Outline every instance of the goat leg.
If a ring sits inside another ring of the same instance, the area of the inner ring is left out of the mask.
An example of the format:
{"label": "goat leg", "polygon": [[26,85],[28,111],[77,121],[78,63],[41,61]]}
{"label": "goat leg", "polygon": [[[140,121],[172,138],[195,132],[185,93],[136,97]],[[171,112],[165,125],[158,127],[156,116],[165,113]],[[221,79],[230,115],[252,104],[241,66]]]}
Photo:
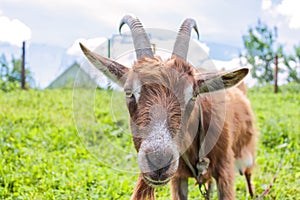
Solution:
{"label": "goat leg", "polygon": [[234,168],[233,159],[230,159],[230,157],[224,158],[224,157],[220,160],[219,161],[219,165],[215,170],[215,178],[217,183],[218,195],[218,199],[221,200],[231,200],[235,199],[234,184]]}
{"label": "goat leg", "polygon": [[250,168],[248,168],[245,170],[245,174],[244,172],[246,180],[249,193],[251,197],[252,199],[254,195],[253,188],[251,181],[251,177],[252,173]]}
{"label": "goat leg", "polygon": [[178,178],[176,177],[171,179],[171,186],[172,200],[187,200],[188,198],[188,178]]}

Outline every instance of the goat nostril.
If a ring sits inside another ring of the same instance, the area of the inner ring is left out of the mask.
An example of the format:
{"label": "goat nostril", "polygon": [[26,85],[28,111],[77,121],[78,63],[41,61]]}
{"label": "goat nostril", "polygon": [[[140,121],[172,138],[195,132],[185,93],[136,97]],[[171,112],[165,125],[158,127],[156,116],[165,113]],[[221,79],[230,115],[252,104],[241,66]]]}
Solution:
{"label": "goat nostril", "polygon": [[167,176],[167,172],[170,167],[170,164],[168,165],[167,166],[160,169],[154,171],[153,174],[154,172],[154,177],[157,177],[154,179],[161,180],[165,180]]}
{"label": "goat nostril", "polygon": [[158,177],[158,179],[161,179],[163,175],[165,170],[163,168],[158,170],[157,169],[156,173]]}

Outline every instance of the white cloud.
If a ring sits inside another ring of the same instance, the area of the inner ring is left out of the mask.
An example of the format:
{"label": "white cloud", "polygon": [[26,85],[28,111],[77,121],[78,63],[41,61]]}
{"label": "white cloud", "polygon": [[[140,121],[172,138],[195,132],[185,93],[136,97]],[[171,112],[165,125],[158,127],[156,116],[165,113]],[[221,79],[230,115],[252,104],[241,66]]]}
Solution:
{"label": "white cloud", "polygon": [[70,46],[67,50],[67,54],[71,55],[80,56],[82,55],[82,52],[80,48],[79,43],[80,42],[86,46],[88,48],[92,50],[96,49],[98,47],[104,42],[107,40],[106,38],[102,37],[97,37],[99,38],[94,38],[88,39],[80,38],[74,41],[74,42],[71,47]]}
{"label": "white cloud", "polygon": [[209,55],[210,49],[207,45],[207,44],[204,43],[197,40],[194,40],[206,54]]}
{"label": "white cloud", "polygon": [[288,17],[287,18],[289,22],[289,27],[292,29],[300,29],[300,14],[299,10],[300,6],[300,1],[298,0],[284,0],[276,7],[276,11],[280,14],[286,17]]}
{"label": "white cloud", "polygon": [[240,59],[238,58],[233,58],[233,59],[229,61],[213,60],[213,62],[215,66],[218,70],[231,70],[236,69],[241,67]]}
{"label": "white cloud", "polygon": [[7,42],[13,45],[20,46],[22,46],[22,42],[25,41],[29,40],[31,37],[31,29],[26,25],[17,19],[14,19],[12,20],[7,17],[3,16],[0,16],[0,28],[1,26],[0,33],[0,41],[3,42]]}
{"label": "white cloud", "polygon": [[262,10],[267,10],[271,8],[272,6],[272,0],[262,0],[262,5],[261,3]]}

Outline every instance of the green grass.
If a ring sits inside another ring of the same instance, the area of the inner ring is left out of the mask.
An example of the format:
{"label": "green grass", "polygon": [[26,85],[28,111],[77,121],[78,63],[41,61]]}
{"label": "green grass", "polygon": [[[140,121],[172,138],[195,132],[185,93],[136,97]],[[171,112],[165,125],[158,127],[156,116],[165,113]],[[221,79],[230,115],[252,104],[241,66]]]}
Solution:
{"label": "green grass", "polygon": [[[132,144],[128,123],[128,116],[123,95],[117,92],[97,90],[93,91],[78,91],[73,99],[73,90],[54,90],[32,91],[17,91],[6,93],[0,91],[0,194],[0,199],[129,199],[136,182],[138,170],[135,151]],[[254,174],[254,182],[257,194],[261,194],[272,179],[282,158],[282,164],[276,181],[268,196],[264,199],[296,199],[300,192],[299,142],[300,138],[300,85],[289,85],[281,88],[281,92],[273,95],[271,87],[253,88],[248,92],[255,112],[260,133],[257,161],[258,165]],[[236,175],[236,193],[237,199],[246,199],[246,187],[244,178]],[[198,188],[194,185],[195,181],[190,179],[189,195],[190,199],[199,199],[200,194]],[[170,193],[168,187],[162,187],[156,193],[157,199],[170,199]]]}

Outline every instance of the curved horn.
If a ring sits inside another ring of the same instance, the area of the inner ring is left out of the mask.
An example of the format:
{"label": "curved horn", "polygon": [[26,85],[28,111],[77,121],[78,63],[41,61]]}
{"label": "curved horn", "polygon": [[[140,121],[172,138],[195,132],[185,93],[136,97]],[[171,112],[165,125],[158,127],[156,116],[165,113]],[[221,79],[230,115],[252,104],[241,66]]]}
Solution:
{"label": "curved horn", "polygon": [[195,30],[197,34],[197,38],[199,39],[199,34],[196,22],[194,19],[187,18],[189,19],[185,19],[181,26],[177,35],[172,55],[175,55],[180,57],[185,60],[186,60],[189,46],[189,43],[191,35],[191,30],[193,29]]}
{"label": "curved horn", "polygon": [[142,57],[146,56],[152,58],[154,58],[149,39],[143,27],[143,26],[139,20],[139,19],[130,15],[125,15],[120,22],[119,31],[121,34],[121,29],[124,24],[127,24],[129,27],[130,28],[133,39],[133,41],[137,57],[137,59],[140,59]]}

